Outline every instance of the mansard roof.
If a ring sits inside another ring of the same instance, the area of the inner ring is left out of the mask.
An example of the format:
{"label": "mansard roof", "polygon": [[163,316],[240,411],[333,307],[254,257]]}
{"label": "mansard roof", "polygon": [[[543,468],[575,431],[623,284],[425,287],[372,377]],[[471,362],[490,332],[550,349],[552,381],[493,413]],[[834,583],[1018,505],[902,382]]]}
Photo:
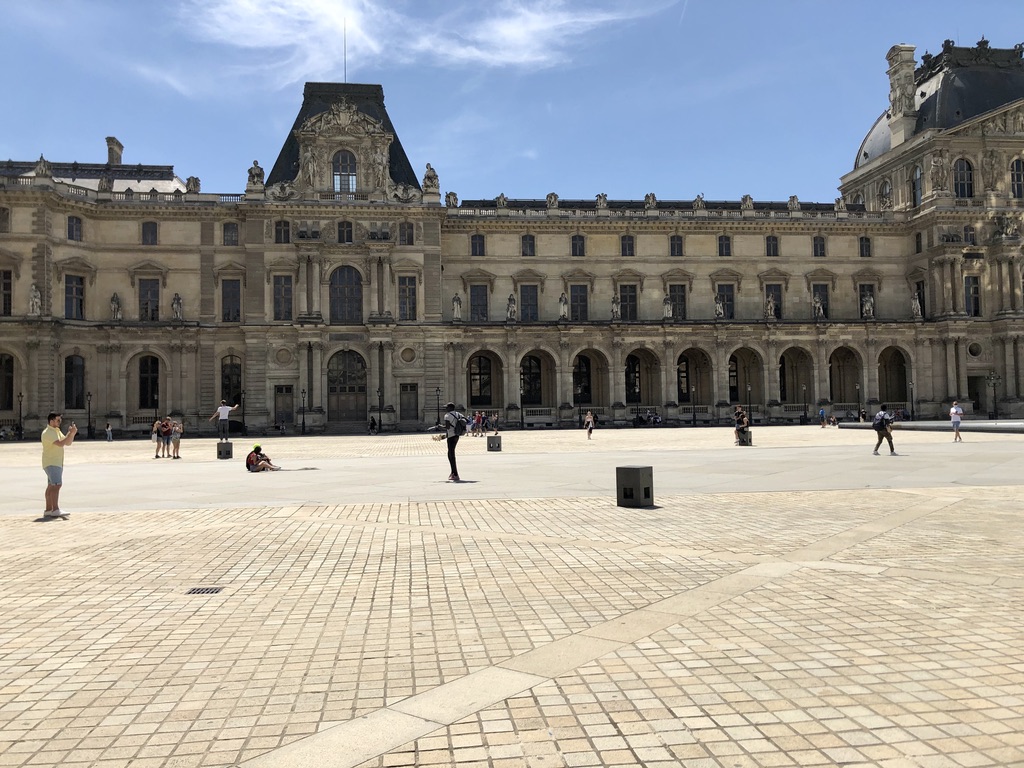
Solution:
{"label": "mansard roof", "polygon": [[[521,210],[543,210],[548,207],[546,199],[506,199],[505,208]],[[645,211],[647,206],[644,200],[609,200],[607,202],[607,209],[623,211],[628,210]],[[595,199],[584,200],[558,199],[558,208],[574,210],[596,210],[598,206]],[[659,210],[690,210],[693,206],[693,200],[658,200],[654,207]],[[775,211],[789,211],[789,203],[785,201],[753,201],[754,210]],[[742,201],[717,201],[705,200],[704,205],[709,210],[729,210],[738,211],[742,209]],[[497,204],[495,199],[461,200],[459,207],[475,209],[494,209]],[[834,212],[835,202],[817,203],[800,201],[800,211]],[[866,210],[864,205],[847,203],[847,210],[854,212]]]}
{"label": "mansard roof", "polygon": [[304,89],[303,102],[292,128],[267,179],[267,185],[294,180],[299,173],[299,144],[295,134],[309,118],[328,112],[333,104],[347,101],[360,112],[380,123],[386,131],[394,136],[389,157],[391,179],[398,184],[406,184],[420,190],[420,185],[384,105],[384,93],[381,85],[365,84],[307,82]]}

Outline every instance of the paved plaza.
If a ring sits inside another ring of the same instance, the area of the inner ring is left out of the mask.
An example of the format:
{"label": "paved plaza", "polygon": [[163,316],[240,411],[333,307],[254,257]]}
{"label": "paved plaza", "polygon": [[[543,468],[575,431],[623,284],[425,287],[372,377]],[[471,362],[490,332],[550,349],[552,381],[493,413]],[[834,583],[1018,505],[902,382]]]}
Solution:
{"label": "paved plaza", "polygon": [[[505,433],[501,452],[487,452],[484,439],[463,438],[458,463],[464,483],[448,483],[444,444],[424,435],[265,438],[264,450],[289,471],[247,476],[242,465],[249,443],[235,440],[233,461],[217,461],[214,439],[184,440],[181,461],[154,459],[147,441],[78,441],[68,450],[61,504],[70,520],[42,520],[44,478],[37,441],[0,444],[0,766],[379,768],[456,766],[460,768],[854,766],[921,768],[1024,766],[1024,466],[1024,435],[972,433],[967,423],[961,445],[947,432],[896,431],[897,456],[872,456],[873,432],[812,426],[757,428],[753,448],[735,447],[729,428],[596,430]],[[653,466],[655,507],[635,509],[616,506],[615,467]]]}

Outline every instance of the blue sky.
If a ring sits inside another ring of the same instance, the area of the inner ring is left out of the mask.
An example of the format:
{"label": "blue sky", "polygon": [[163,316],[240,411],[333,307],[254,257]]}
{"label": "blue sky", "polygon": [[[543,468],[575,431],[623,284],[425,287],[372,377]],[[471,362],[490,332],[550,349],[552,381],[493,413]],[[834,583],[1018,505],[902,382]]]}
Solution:
{"label": "blue sky", "polygon": [[270,169],[300,106],[304,81],[345,81],[347,36],[347,82],[382,84],[391,119],[418,175],[429,161],[439,173],[442,190],[472,198],[542,198],[552,190],[564,198],[641,199],[649,191],[662,200],[694,198],[775,200],[832,201],[866,131],[888,104],[885,52],[896,42],[937,53],[946,37],[970,46],[984,35],[997,48],[1024,42],[1024,3],[1019,0],[946,0],[844,3],[831,0],[392,0],[167,0],[158,3],[121,0],[4,0],[0,64],[7,75],[0,129],[0,159],[106,162],[105,136],[114,135],[125,145],[124,163],[173,164],[180,177],[200,176],[204,192],[241,193],[253,158]]}

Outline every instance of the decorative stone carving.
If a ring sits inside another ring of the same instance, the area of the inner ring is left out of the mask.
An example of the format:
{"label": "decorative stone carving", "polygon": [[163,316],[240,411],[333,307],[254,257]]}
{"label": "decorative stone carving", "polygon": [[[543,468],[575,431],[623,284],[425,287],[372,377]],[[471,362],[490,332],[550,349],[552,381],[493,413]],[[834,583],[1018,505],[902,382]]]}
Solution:
{"label": "decorative stone carving", "polygon": [[699,193],[693,201],[692,206],[694,210],[705,210],[706,206],[704,197],[703,193]]}
{"label": "decorative stone carving", "polygon": [[456,193],[452,191],[448,191],[445,196],[445,203],[446,207],[458,207],[458,197]]}
{"label": "decorative stone carving", "polygon": [[656,195],[652,192],[645,194],[644,202],[645,204],[645,209],[649,210],[657,208],[657,200]]}
{"label": "decorative stone carving", "polygon": [[596,203],[596,208],[599,210],[604,210],[608,208],[608,197],[606,193],[600,193],[595,197]]}
{"label": "decorative stone carving", "polygon": [[844,197],[836,197],[834,204],[834,210],[837,212],[846,212],[847,210],[845,199]]}
{"label": "decorative stone carving", "polygon": [[110,300],[111,321],[119,321],[123,320],[121,301],[117,293],[115,291]]}
{"label": "decorative stone carving", "polygon": [[41,299],[41,295],[35,283],[32,283],[30,287],[29,306],[29,316],[40,316],[42,310]]}
{"label": "decorative stone carving", "polygon": [[948,169],[946,157],[947,154],[945,149],[939,149],[931,156],[930,175],[930,179],[934,191],[945,191],[948,173]]}
{"label": "decorative stone carving", "polygon": [[751,195],[747,194],[742,196],[741,201],[741,210],[754,210],[754,204]]}
{"label": "decorative stone carving", "polygon": [[815,293],[812,300],[813,316],[815,321],[824,320],[825,318],[824,304],[819,294]]}
{"label": "decorative stone carving", "polygon": [[555,192],[551,192],[546,195],[546,204],[548,209],[558,209],[559,197]]}
{"label": "decorative stone carving", "polygon": [[668,319],[673,319],[673,308],[672,301],[670,296],[666,295],[663,300],[663,319],[670,320]]}
{"label": "decorative stone carving", "polygon": [[514,293],[510,293],[507,301],[506,318],[508,321],[515,322],[517,319],[517,302]]}
{"label": "decorative stone carving", "polygon": [[259,164],[257,160],[253,160],[253,164],[248,171],[248,185],[263,185],[265,176],[263,168]]}
{"label": "decorative stone carving", "polygon": [[98,192],[103,193],[109,193],[113,192],[113,188],[114,180],[112,175],[105,174],[98,180]]}
{"label": "decorative stone carving", "polygon": [[916,292],[911,295],[911,305],[912,317],[915,319],[921,319],[922,317],[921,305],[917,294]]}
{"label": "decorative stone carving", "polygon": [[437,173],[433,168],[430,163],[426,163],[426,170],[422,182],[422,188],[424,193],[435,194],[439,192],[439,181]]}
{"label": "decorative stone carving", "polygon": [[983,152],[981,166],[983,181],[986,190],[992,191],[996,191],[998,187],[1000,159],[998,151],[990,150]]}
{"label": "decorative stone carving", "polygon": [[496,206],[499,209],[503,209],[507,207],[508,199],[504,193],[500,193],[495,200]]}
{"label": "decorative stone carving", "polygon": [[52,178],[53,172],[51,163],[45,159],[42,153],[37,163],[33,170],[34,176],[41,178]]}
{"label": "decorative stone carving", "polygon": [[200,194],[201,182],[198,176],[191,176],[186,179],[186,193],[191,194]]}
{"label": "decorative stone carving", "polygon": [[787,205],[788,210],[791,212],[796,212],[801,210],[800,202],[795,194],[789,197]]}
{"label": "decorative stone carving", "polygon": [[611,320],[616,321],[620,319],[621,315],[621,301],[617,293],[612,295],[611,310]]}
{"label": "decorative stone carving", "polygon": [[452,310],[453,320],[462,320],[462,300],[459,293],[455,293],[452,299]]}
{"label": "decorative stone carving", "polygon": [[316,151],[311,143],[305,143],[301,149],[301,177],[307,187],[314,188],[319,178],[319,159]]}
{"label": "decorative stone carving", "polygon": [[567,320],[569,315],[569,303],[565,292],[562,292],[559,298],[559,320]]}
{"label": "decorative stone carving", "polygon": [[173,320],[178,321],[183,321],[183,301],[179,293],[175,293],[171,303]]}
{"label": "decorative stone carving", "polygon": [[[285,201],[299,198],[300,194],[292,182],[285,182],[283,181],[270,187],[267,192],[269,198],[275,201]],[[268,230],[270,231],[272,235],[272,230]]]}
{"label": "decorative stone carving", "polygon": [[764,318],[770,320],[776,320],[776,306],[774,294],[769,293],[766,298],[764,309]]}
{"label": "decorative stone carving", "polygon": [[714,310],[716,319],[723,319],[725,316],[725,312],[723,300],[721,295],[716,294],[715,299],[715,305]]}
{"label": "decorative stone carving", "polygon": [[863,297],[861,309],[863,319],[874,319],[874,298],[872,294],[868,293]]}

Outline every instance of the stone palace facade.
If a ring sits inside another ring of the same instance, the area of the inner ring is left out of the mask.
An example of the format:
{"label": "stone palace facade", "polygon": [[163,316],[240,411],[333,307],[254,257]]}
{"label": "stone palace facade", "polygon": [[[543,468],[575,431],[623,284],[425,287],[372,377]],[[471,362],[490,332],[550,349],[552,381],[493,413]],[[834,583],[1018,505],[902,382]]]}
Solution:
{"label": "stone palace facade", "polygon": [[107,163],[0,160],[0,424],[37,432],[50,409],[121,430],[146,432],[156,415],[178,414],[193,434],[213,427],[205,421],[221,398],[243,404],[236,417],[251,429],[361,430],[371,415],[402,431],[430,427],[448,399],[470,410],[496,411],[507,426],[576,426],[587,409],[606,423],[628,423],[638,414],[657,413],[669,424],[719,423],[736,403],[749,404],[757,421],[795,421],[822,406],[841,418],[881,401],[921,418],[945,417],[951,398],[964,400],[968,413],[1022,417],[1023,316],[1020,223],[1024,200],[1024,60],[1021,47],[1002,51],[981,40],[975,48],[946,44],[917,63],[912,46],[896,45],[888,52],[889,104],[865,138],[834,202],[674,199],[649,194],[641,201],[560,198],[463,200],[442,191],[433,167],[415,173],[387,113],[381,86],[308,82],[299,114],[270,171],[253,163],[243,195],[202,192],[199,178],[179,179],[172,166],[125,164],[118,139],[107,138]]}

